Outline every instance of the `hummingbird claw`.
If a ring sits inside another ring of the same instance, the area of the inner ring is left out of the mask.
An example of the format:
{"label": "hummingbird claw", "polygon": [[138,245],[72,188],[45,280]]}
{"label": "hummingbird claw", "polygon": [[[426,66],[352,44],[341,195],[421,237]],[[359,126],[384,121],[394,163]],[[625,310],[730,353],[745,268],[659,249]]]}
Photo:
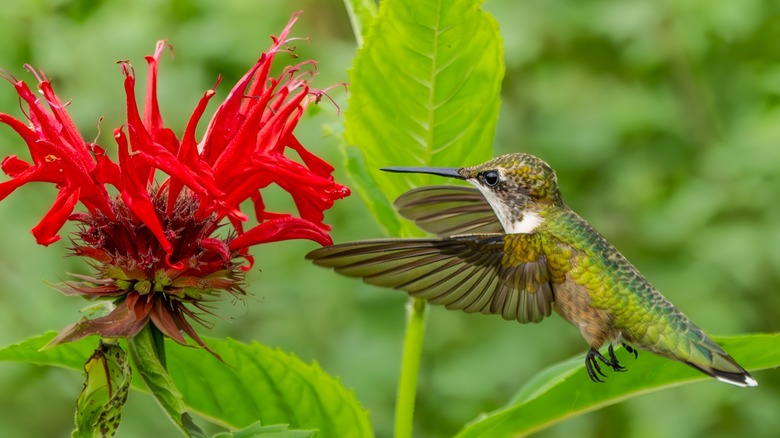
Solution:
{"label": "hummingbird claw", "polygon": [[635,359],[638,358],[638,351],[629,345],[625,343],[621,343],[621,344],[628,353],[633,353],[635,357]]}
{"label": "hummingbird claw", "polygon": [[586,369],[590,378],[593,382],[600,383],[605,381],[599,378],[599,374],[604,377],[606,376],[601,369],[596,359],[598,359],[606,363],[606,359],[595,349],[591,348],[586,355]]}
{"label": "hummingbird claw", "polygon": [[[603,380],[598,376],[607,377],[600,367],[599,361],[610,367],[617,372],[622,372],[626,371],[626,368],[620,365],[614,352],[614,348],[611,343],[608,348],[609,360],[595,348],[591,348],[586,355],[586,369],[591,379],[595,382],[603,382]],[[636,351],[630,347],[632,352],[636,354]]]}
{"label": "hummingbird claw", "polygon": [[611,361],[607,363],[607,365],[611,366],[613,370],[618,372],[622,372],[626,371],[626,368],[620,365],[617,358],[616,357],[613,348],[613,346],[610,342],[608,349],[610,360]]}
{"label": "hummingbird claw", "polygon": [[[595,383],[602,383],[604,382],[594,371],[590,361],[586,361],[586,368],[589,376],[591,380]],[[598,364],[594,366],[598,367]]]}

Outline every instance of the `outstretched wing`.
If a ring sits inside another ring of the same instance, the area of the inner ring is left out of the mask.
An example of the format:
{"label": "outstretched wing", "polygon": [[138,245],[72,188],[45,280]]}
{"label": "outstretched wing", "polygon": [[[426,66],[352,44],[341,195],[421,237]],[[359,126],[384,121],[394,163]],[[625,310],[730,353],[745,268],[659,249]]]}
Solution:
{"label": "outstretched wing", "polygon": [[423,230],[439,236],[449,236],[461,234],[482,233],[504,233],[503,227],[490,206],[483,196],[476,188],[459,186],[425,186],[408,191],[398,197],[394,204],[400,215],[415,222],[417,226]]}
{"label": "outstretched wing", "polygon": [[[547,264],[538,236],[533,234],[478,234],[456,236],[448,238],[414,239],[387,239],[348,243],[320,248],[309,253],[306,257],[318,265],[332,268],[342,275],[362,278],[366,283],[403,290],[412,295],[449,308],[488,314],[499,314],[506,320],[515,319],[521,323],[538,322],[550,315],[553,296]],[[512,248],[511,254],[505,253],[505,247]]]}

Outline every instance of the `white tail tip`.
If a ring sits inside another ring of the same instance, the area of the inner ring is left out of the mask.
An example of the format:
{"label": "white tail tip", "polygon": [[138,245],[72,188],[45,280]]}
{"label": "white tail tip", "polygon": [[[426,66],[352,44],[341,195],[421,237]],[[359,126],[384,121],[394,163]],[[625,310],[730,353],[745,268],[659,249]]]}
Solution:
{"label": "white tail tip", "polygon": [[729,379],[719,376],[715,376],[717,380],[734,385],[742,387],[754,387],[758,386],[757,381],[750,376],[744,376],[742,381],[737,380]]}

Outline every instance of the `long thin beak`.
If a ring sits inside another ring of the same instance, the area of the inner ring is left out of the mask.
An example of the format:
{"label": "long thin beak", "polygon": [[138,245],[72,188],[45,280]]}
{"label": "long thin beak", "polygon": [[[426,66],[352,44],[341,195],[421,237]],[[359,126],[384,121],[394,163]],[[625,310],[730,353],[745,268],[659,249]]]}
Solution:
{"label": "long thin beak", "polygon": [[459,170],[455,168],[433,167],[388,167],[380,169],[384,171],[400,173],[418,173],[429,174],[448,177],[464,180],[465,178],[457,171]]}

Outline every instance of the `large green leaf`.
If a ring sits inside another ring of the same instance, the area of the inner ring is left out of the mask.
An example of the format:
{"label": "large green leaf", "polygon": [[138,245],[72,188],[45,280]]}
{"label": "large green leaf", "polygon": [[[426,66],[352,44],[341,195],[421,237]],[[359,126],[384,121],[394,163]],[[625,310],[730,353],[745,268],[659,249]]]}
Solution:
{"label": "large green leaf", "polygon": [[375,0],[344,0],[344,3],[350,18],[350,21],[358,46],[362,46],[363,36],[372,23],[377,13],[377,4]]}
{"label": "large green leaf", "polygon": [[212,436],[212,438],[252,438],[256,437],[267,438],[311,438],[316,436],[317,431],[293,430],[289,430],[288,425],[282,425],[262,426],[258,421],[245,428],[237,431],[219,433]]}
{"label": "large green leaf", "polygon": [[[382,167],[397,165],[416,166],[429,165],[455,167],[480,163],[490,157],[499,104],[499,93],[504,71],[502,44],[495,19],[480,9],[481,0],[442,0],[421,2],[414,0],[385,0],[381,4],[350,72],[351,90],[345,117],[348,169],[363,168],[354,178],[355,187],[380,223],[392,235],[415,233],[411,225],[399,225],[393,216],[389,201],[410,188],[434,180],[428,175],[389,175],[378,170]],[[377,198],[376,187],[385,195]]]}
{"label": "large green leaf", "polygon": [[[488,414],[469,424],[459,432],[458,437],[515,437],[524,436],[569,418],[579,415],[634,397],[689,383],[713,379],[685,365],[647,353],[641,353],[638,360],[622,360],[629,370],[624,373],[613,373],[604,384],[592,383],[584,369],[584,357],[578,357],[553,366],[541,372],[524,387],[506,407]],[[749,371],[780,367],[780,334],[757,334],[734,337],[714,338],[720,344]],[[757,389],[733,387],[733,391],[754,391]],[[756,378],[761,385],[761,375]]]}
{"label": "large green leaf", "polygon": [[[344,388],[338,380],[328,375],[317,364],[306,364],[293,355],[255,343],[245,344],[231,339],[223,340],[206,339],[206,343],[226,361],[222,363],[203,349],[185,347],[170,341],[166,342],[167,367],[176,386],[182,394],[187,408],[230,428],[244,428],[258,421],[264,424],[287,424],[294,429],[318,429],[321,437],[373,437],[367,413],[356,399],[353,392]],[[39,351],[56,333],[50,332],[1,349],[0,360],[59,366],[80,371],[97,344],[97,338],[91,337]],[[133,387],[143,390],[143,383],[134,378]]]}
{"label": "large green leaf", "polygon": [[185,396],[185,401],[193,410],[214,418],[224,420],[233,425],[246,426],[257,420],[265,424],[284,423],[298,429],[319,429],[322,437],[368,437],[373,436],[367,412],[361,406],[352,392],[345,389],[338,380],[328,375],[316,364],[306,364],[295,356],[278,349],[272,349],[257,343],[247,345],[231,339],[206,341],[224,359],[225,364],[200,349],[171,347],[174,343],[168,343],[168,367],[175,382]]}

